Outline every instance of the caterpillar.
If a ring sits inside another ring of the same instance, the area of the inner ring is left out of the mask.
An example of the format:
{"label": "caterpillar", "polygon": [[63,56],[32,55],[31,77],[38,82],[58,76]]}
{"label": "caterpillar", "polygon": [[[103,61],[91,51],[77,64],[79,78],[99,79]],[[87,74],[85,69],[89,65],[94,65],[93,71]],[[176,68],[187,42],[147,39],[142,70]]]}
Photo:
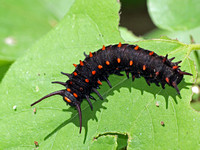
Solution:
{"label": "caterpillar", "polygon": [[182,80],[184,75],[193,75],[189,73],[181,71],[179,65],[177,65],[183,61],[173,62],[171,61],[175,59],[175,57],[168,59],[168,55],[164,56],[159,56],[153,51],[147,50],[142,48],[137,45],[121,44],[121,41],[119,44],[104,46],[96,52],[89,52],[89,55],[84,53],[85,57],[84,61],[80,60],[80,64],[72,64],[76,67],[72,74],[60,72],[64,75],[68,76],[69,80],[65,82],[56,81],[51,83],[62,84],[65,88],[65,89],[53,92],[43,97],[30,105],[32,106],[51,96],[58,95],[62,96],[64,101],[71,106],[76,108],[79,114],[80,130],[79,132],[81,133],[82,127],[82,121],[81,102],[85,99],[87,100],[92,111],[93,107],[90,99],[96,100],[93,96],[89,95],[93,92],[97,94],[99,98],[103,100],[103,98],[97,90],[102,83],[101,81],[106,81],[111,89],[112,85],[108,79],[109,75],[114,74],[121,76],[124,76],[120,72],[124,70],[128,79],[131,72],[132,82],[136,78],[144,77],[148,85],[154,82],[157,86],[161,85],[164,90],[166,84],[176,89],[177,92],[180,96],[180,92],[177,86]]}

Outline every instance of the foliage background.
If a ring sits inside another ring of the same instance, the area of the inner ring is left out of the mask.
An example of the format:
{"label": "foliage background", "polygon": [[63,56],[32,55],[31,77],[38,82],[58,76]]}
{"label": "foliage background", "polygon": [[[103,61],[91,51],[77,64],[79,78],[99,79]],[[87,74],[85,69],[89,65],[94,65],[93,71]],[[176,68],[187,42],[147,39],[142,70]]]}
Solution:
{"label": "foliage background", "polygon": [[[195,0],[185,0],[174,5],[174,0],[162,0],[164,1],[150,0],[147,3],[148,11],[157,29],[141,37],[135,36],[124,28],[118,28],[120,5],[116,0],[101,0],[91,1],[85,0],[51,1],[42,0],[38,1],[12,0],[0,1],[0,21],[3,22],[0,29],[0,60],[1,74],[0,109],[1,113],[0,120],[0,149],[35,149],[34,141],[39,141],[39,149],[121,149],[126,147],[128,149],[147,149],[151,147],[155,149],[199,149],[199,128],[200,118],[199,113],[190,107],[190,102],[192,94],[190,89],[196,78],[195,66],[193,60],[198,64],[198,58],[194,51],[200,49],[199,45],[190,44],[189,34],[191,35],[198,44],[200,39],[199,34],[199,3]],[[164,55],[168,53],[171,57],[176,55],[176,60],[183,60],[181,65],[183,70],[193,73],[194,77],[185,77],[183,82],[179,86],[181,89],[181,96],[177,96],[173,88],[167,87],[163,90],[153,85],[149,88],[143,79],[138,79],[133,83],[124,77],[109,76],[113,87],[111,90],[105,83],[99,91],[103,96],[105,100],[93,102],[95,110],[91,111],[87,103],[83,102],[82,106],[83,116],[83,130],[82,134],[78,134],[79,126],[77,111],[72,108],[65,106],[60,97],[54,97],[41,103],[36,106],[37,110],[36,114],[34,114],[30,104],[42,96],[52,91],[60,89],[61,87],[49,84],[53,80],[63,81],[67,79],[59,74],[60,71],[69,72],[73,71],[72,63],[78,63],[79,59],[84,59],[83,52],[88,52],[97,50],[103,45],[118,43],[120,41],[129,41],[147,49],[153,50],[160,55]],[[171,38],[176,40],[172,40],[166,37],[160,37],[160,35],[166,35]],[[159,123],[164,120],[164,127]],[[160,107],[155,107],[157,102]],[[17,106],[15,111],[12,106]],[[3,74],[7,71],[6,75]]]}

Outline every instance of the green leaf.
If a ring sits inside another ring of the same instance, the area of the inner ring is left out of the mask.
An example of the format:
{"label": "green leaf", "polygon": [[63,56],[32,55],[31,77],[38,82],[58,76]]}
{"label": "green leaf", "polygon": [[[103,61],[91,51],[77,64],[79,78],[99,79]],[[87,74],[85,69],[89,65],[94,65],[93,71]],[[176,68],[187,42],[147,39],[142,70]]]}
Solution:
{"label": "green leaf", "polygon": [[122,38],[127,42],[132,42],[140,40],[142,40],[142,38],[140,37],[135,36],[133,33],[126,28],[124,27],[119,27],[119,30]]}
{"label": "green leaf", "polygon": [[0,30],[1,35],[0,36],[0,59],[2,58],[10,60],[14,60],[18,57],[22,55],[25,50],[40,37],[49,31],[56,24],[59,19],[57,18],[61,18],[65,12],[64,9],[62,12],[59,8],[59,5],[65,5],[66,10],[68,10],[67,6],[70,7],[72,0],[65,1],[61,1],[56,5],[54,1],[50,3],[45,0],[29,0],[31,1],[21,0],[16,1],[14,0],[3,0],[0,4],[0,22],[2,22]]}
{"label": "green leaf", "polygon": [[42,36],[47,33],[51,28],[57,24],[57,23],[64,15],[69,9],[72,4],[74,0],[62,0],[58,1],[54,0],[50,2],[46,0],[8,0],[4,0],[0,2],[0,20],[1,24],[0,29],[0,69],[0,75],[1,73],[0,82],[2,77],[8,69],[10,65],[14,61],[19,57],[36,41]]}
{"label": "green leaf", "polygon": [[94,141],[91,147],[89,148],[91,149],[100,150],[104,149],[102,150],[116,150],[117,148],[117,136],[116,136],[106,135],[108,136],[103,136],[100,138],[96,140],[94,138]]}
{"label": "green leaf", "polygon": [[200,27],[195,28],[190,30],[184,31],[169,31],[160,29],[156,29],[148,33],[144,36],[145,39],[160,38],[160,36],[167,36],[172,39],[176,39],[180,41],[181,42],[189,44],[191,44],[191,40],[190,36],[192,36],[195,42],[196,43],[200,43],[200,36],[199,31],[200,33]]}
{"label": "green leaf", "polygon": [[200,19],[200,4],[198,0],[161,0],[163,1],[157,0],[148,0],[148,10],[151,17],[155,25],[162,29],[171,30],[186,30],[194,28],[199,27]]}
{"label": "green leaf", "polygon": [[[40,149],[97,149],[105,146],[105,144],[113,148],[124,146],[124,140],[116,144],[117,140],[113,135],[128,135],[128,149],[138,148],[139,149],[147,149],[150,147],[157,149],[161,148],[166,149],[200,149],[198,143],[200,142],[198,138],[200,129],[200,115],[192,109],[189,105],[192,93],[190,89],[190,85],[194,80],[196,74],[193,63],[188,56],[191,50],[193,50],[193,45],[189,45],[183,44],[175,40],[162,39],[152,40],[146,40],[133,43],[145,48],[152,50],[161,55],[169,54],[169,57],[176,57],[175,61],[183,60],[181,69],[191,73],[195,76],[185,76],[183,81],[178,86],[181,90],[181,96],[178,96],[175,90],[167,85],[165,91],[154,85],[148,87],[143,79],[138,79],[133,82],[125,77],[121,77],[112,75],[109,78],[113,86],[111,90],[105,82],[99,91],[104,97],[103,101],[99,100],[95,94],[93,94],[98,101],[92,101],[94,108],[92,112],[88,104],[85,99],[81,106],[83,115],[83,126],[82,133],[79,135],[79,121],[77,111],[73,108],[65,104],[60,96],[52,97],[36,105],[36,115],[30,105],[30,104],[48,93],[64,88],[58,85],[51,85],[50,81],[64,81],[68,79],[59,72],[71,72],[75,69],[72,64],[84,59],[83,52],[89,53],[101,48],[103,44],[108,45],[123,41],[118,30],[119,15],[118,14],[120,7],[116,0],[106,1],[101,0],[89,1],[77,0],[63,19],[56,27],[40,40],[32,46],[28,52],[14,63],[2,81],[0,95],[0,128],[1,132],[0,137],[0,149],[31,149],[35,148],[34,141],[38,141]],[[93,139],[101,134],[106,136]],[[165,123],[165,127],[160,124],[161,120]],[[159,108],[154,104],[159,102]],[[18,107],[13,111],[13,106]]]}

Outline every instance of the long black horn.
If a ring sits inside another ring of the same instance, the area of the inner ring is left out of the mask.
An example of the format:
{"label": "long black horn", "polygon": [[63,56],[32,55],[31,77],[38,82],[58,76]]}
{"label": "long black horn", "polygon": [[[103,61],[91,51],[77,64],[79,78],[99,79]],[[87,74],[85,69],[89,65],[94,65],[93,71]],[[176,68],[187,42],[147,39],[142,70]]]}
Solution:
{"label": "long black horn", "polygon": [[80,132],[81,134],[82,126],[82,114],[80,104],[76,103],[76,108],[78,112],[79,116],[80,128],[79,134]]}
{"label": "long black horn", "polygon": [[32,106],[47,98],[55,95],[64,95],[64,91],[66,90],[59,90],[61,91],[56,91],[49,94],[43,97],[37,101],[31,104],[30,106]]}

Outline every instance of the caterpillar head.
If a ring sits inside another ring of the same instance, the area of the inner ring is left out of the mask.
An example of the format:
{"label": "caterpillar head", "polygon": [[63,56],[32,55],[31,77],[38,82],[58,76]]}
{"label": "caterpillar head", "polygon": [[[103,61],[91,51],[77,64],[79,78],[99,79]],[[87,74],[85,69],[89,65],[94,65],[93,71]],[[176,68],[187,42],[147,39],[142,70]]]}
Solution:
{"label": "caterpillar head", "polygon": [[75,106],[80,103],[79,100],[78,102],[74,95],[66,90],[64,92],[63,99],[65,102],[71,106]]}
{"label": "caterpillar head", "polygon": [[49,94],[43,97],[37,101],[31,104],[31,106],[32,106],[38,103],[47,98],[55,95],[59,95],[62,96],[64,101],[71,106],[76,107],[77,110],[79,115],[80,127],[80,132],[81,134],[82,126],[82,114],[80,104],[79,100],[78,102],[77,99],[74,97],[75,96],[66,90],[59,90],[61,91],[56,91]]}

